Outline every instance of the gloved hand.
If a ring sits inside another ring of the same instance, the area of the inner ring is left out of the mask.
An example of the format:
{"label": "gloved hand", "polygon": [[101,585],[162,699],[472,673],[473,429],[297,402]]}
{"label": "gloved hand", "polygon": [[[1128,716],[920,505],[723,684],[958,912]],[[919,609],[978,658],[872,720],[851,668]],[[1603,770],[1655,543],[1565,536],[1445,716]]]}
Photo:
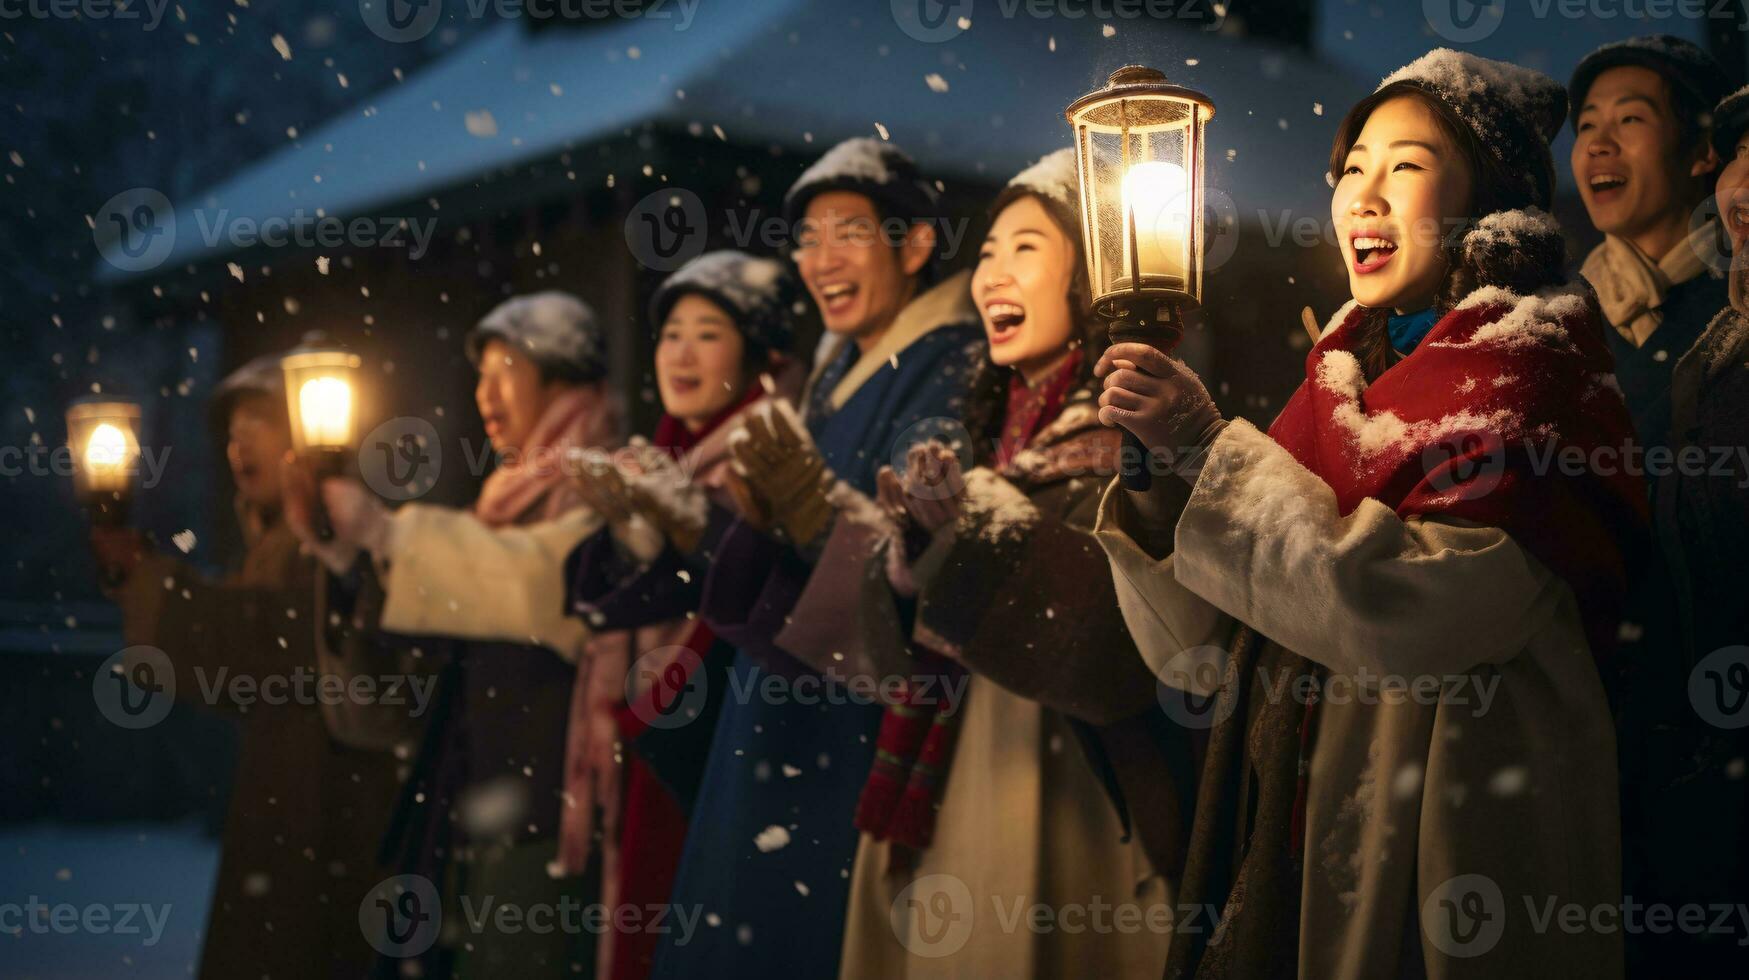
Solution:
{"label": "gloved hand", "polygon": [[282,465],[285,519],[302,544],[303,551],[314,556],[333,573],[343,576],[350,570],[361,550],[369,551],[379,560],[386,559],[390,513],[359,480],[348,477],[329,477],[320,482],[321,501],[334,536],[325,542],[319,538],[315,528],[316,479],[312,471],[289,452]]}
{"label": "gloved hand", "polygon": [[1094,368],[1095,377],[1104,378],[1104,391],[1100,398],[1099,421],[1108,426],[1120,426],[1135,434],[1154,457],[1160,459],[1185,480],[1194,484],[1205,451],[1226,424],[1202,382],[1184,363],[1149,345],[1128,342],[1111,345]]}
{"label": "gloved hand", "polygon": [[647,444],[635,443],[634,448],[638,451],[639,465],[637,471],[625,474],[624,482],[635,511],[656,527],[680,553],[690,553],[698,548],[708,517],[708,502],[703,488],[686,473],[670,453]]}
{"label": "gloved hand", "polygon": [[774,402],[770,410],[749,412],[741,429],[730,439],[730,449],[739,472],[760,509],[769,516],[776,528],[797,547],[806,548],[817,543],[831,522],[835,510],[827,494],[836,481],[821,456],[791,414]]}

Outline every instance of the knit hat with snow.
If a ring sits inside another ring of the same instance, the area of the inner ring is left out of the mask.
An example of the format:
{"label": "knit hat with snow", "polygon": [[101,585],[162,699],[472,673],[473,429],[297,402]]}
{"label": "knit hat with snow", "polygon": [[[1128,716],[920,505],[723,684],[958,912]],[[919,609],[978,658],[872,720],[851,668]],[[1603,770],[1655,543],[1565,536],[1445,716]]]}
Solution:
{"label": "knit hat with snow", "polygon": [[1737,144],[1749,128],[1749,87],[1745,87],[1724,98],[1713,111],[1712,143],[1723,163],[1727,164],[1735,158]]}
{"label": "knit hat with snow", "polygon": [[1616,67],[1632,66],[1650,69],[1668,79],[1678,97],[1684,99],[1692,106],[1697,117],[1707,112],[1727,94],[1729,84],[1725,72],[1715,59],[1700,47],[1682,38],[1666,34],[1658,34],[1627,39],[1602,46],[1585,57],[1576,68],[1568,88],[1571,104],[1571,118],[1575,128],[1590,87],[1603,72]]}
{"label": "knit hat with snow", "polygon": [[244,397],[255,395],[269,396],[280,410],[285,410],[284,374],[281,364],[282,354],[277,352],[259,356],[249,361],[222,379],[213,391],[208,408],[210,422],[221,429],[228,425],[231,412]]}
{"label": "knit hat with snow", "polygon": [[546,291],[511,298],[491,310],[466,336],[464,346],[469,361],[478,367],[486,341],[497,339],[528,353],[536,363],[562,380],[583,383],[600,380],[607,375],[605,334],[594,311],[576,296],[560,291]]}
{"label": "knit hat with snow", "polygon": [[651,328],[659,331],[676,302],[687,294],[701,295],[729,312],[748,345],[787,354],[792,338],[792,317],[799,298],[795,280],[784,263],[768,258],[759,258],[737,250],[720,250],[697,256],[665,279],[652,298],[649,309]]}
{"label": "knit hat with snow", "polygon": [[793,226],[801,220],[810,201],[819,194],[830,191],[848,191],[864,195],[877,203],[887,215],[915,222],[930,221],[938,215],[940,194],[934,183],[925,178],[912,158],[896,145],[869,137],[847,139],[833,147],[803,173],[785,194],[784,204],[786,220]]}
{"label": "knit hat with snow", "polygon": [[[1525,203],[1546,209],[1551,206],[1555,179],[1550,143],[1559,132],[1566,114],[1566,92],[1559,83],[1542,72],[1441,47],[1431,51],[1383,79],[1374,94],[1400,82],[1440,99],[1473,132],[1484,151],[1494,156],[1512,178]],[[1332,186],[1339,175],[1331,173]]]}
{"label": "knit hat with snow", "polygon": [[1079,235],[1079,181],[1073,149],[1065,147],[1046,155],[1011,179],[999,194],[992,209],[992,215],[998,213],[1016,197],[1025,194],[1036,195],[1074,237]]}

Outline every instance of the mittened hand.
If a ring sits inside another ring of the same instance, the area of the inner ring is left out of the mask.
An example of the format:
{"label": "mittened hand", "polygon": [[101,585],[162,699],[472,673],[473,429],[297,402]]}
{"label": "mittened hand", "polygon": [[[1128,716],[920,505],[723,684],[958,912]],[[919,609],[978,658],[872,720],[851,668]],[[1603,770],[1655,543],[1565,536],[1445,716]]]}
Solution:
{"label": "mittened hand", "polygon": [[321,502],[333,535],[328,541],[321,540],[316,531],[317,481],[310,469],[289,453],[282,465],[284,514],[288,525],[301,542],[305,553],[313,555],[335,574],[344,574],[350,569],[360,550],[369,550],[381,557],[388,538],[389,513],[369,490],[355,478],[328,477],[320,482]]}
{"label": "mittened hand", "polygon": [[762,503],[764,512],[769,514],[776,529],[798,547],[808,547],[817,542],[831,522],[834,510],[827,493],[836,480],[815,448],[788,413],[777,410],[749,412],[742,428],[730,442],[731,453],[752,496]]}
{"label": "mittened hand", "polygon": [[965,480],[957,454],[938,442],[931,441],[914,445],[908,450],[905,474],[899,478],[902,491],[900,497],[911,520],[930,533],[956,520],[962,508],[965,494]]}
{"label": "mittened hand", "polygon": [[1194,474],[1185,471],[1186,464],[1196,462],[1225,422],[1200,379],[1181,361],[1171,358],[1152,346],[1136,343],[1117,343],[1108,348],[1094,369],[1095,377],[1103,378],[1105,389],[1100,398],[1099,421],[1108,426],[1120,426],[1135,434],[1148,450],[1186,478],[1194,479]]}

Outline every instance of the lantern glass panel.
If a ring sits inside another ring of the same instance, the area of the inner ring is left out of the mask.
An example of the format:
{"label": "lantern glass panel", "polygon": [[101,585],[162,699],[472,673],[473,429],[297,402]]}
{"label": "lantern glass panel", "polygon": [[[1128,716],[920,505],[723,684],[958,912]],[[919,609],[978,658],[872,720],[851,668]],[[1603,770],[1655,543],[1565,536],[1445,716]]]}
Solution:
{"label": "lantern glass panel", "polygon": [[1209,114],[1203,104],[1162,94],[1106,99],[1083,107],[1072,115],[1081,169],[1085,243],[1096,301],[1104,301],[1121,292],[1166,292],[1200,299],[1202,219],[1201,181],[1203,129]]}
{"label": "lantern glass panel", "polygon": [[354,376],[361,362],[357,355],[341,350],[312,349],[289,354],[282,360],[294,448],[299,452],[350,449],[354,443],[357,412]]}
{"label": "lantern glass panel", "polygon": [[117,400],[79,402],[68,409],[67,421],[76,493],[83,497],[127,493],[137,468],[141,450],[138,436],[141,413],[138,404]]}

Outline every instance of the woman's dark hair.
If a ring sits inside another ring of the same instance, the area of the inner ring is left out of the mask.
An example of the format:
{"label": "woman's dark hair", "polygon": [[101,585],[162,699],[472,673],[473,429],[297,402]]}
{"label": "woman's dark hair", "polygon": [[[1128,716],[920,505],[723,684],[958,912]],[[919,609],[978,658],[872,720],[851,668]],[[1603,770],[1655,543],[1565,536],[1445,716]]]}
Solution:
{"label": "woman's dark hair", "polygon": [[[1010,185],[998,194],[988,213],[991,223],[1009,206],[1024,197],[1031,197],[1040,202],[1056,226],[1069,240],[1075,259],[1075,267],[1067,299],[1074,328],[1070,346],[1079,348],[1083,354],[1075,387],[1079,388],[1091,381],[1093,367],[1110,342],[1104,325],[1092,312],[1090,279],[1081,247],[1081,231],[1073,214],[1068,208],[1028,188]],[[995,364],[987,348],[975,371],[968,395],[963,420],[971,438],[975,465],[988,463],[999,440],[1007,406],[1007,396],[1015,368]]]}
{"label": "woman's dark hair", "polygon": [[[1546,173],[1533,173],[1531,193],[1494,153],[1488,152],[1472,129],[1442,99],[1409,81],[1397,81],[1356,102],[1339,124],[1332,148],[1328,170],[1332,185],[1341,179],[1348,155],[1374,111],[1384,104],[1402,96],[1414,98],[1429,109],[1445,138],[1456,148],[1471,176],[1470,200],[1461,221],[1442,231],[1442,249],[1447,262],[1447,274],[1436,294],[1434,308],[1442,316],[1482,284],[1478,270],[1464,258],[1463,238],[1479,219],[1494,212],[1535,207],[1547,211],[1552,201],[1555,178],[1551,164]],[[1361,324],[1355,352],[1370,382],[1393,362],[1387,327],[1390,309],[1370,310]],[[1507,271],[1507,278],[1535,282],[1547,282],[1547,257],[1536,252],[1504,257],[1505,261],[1523,264],[1523,276]],[[1497,280],[1502,270],[1492,270]],[[1503,258],[1495,252],[1489,258]]]}

